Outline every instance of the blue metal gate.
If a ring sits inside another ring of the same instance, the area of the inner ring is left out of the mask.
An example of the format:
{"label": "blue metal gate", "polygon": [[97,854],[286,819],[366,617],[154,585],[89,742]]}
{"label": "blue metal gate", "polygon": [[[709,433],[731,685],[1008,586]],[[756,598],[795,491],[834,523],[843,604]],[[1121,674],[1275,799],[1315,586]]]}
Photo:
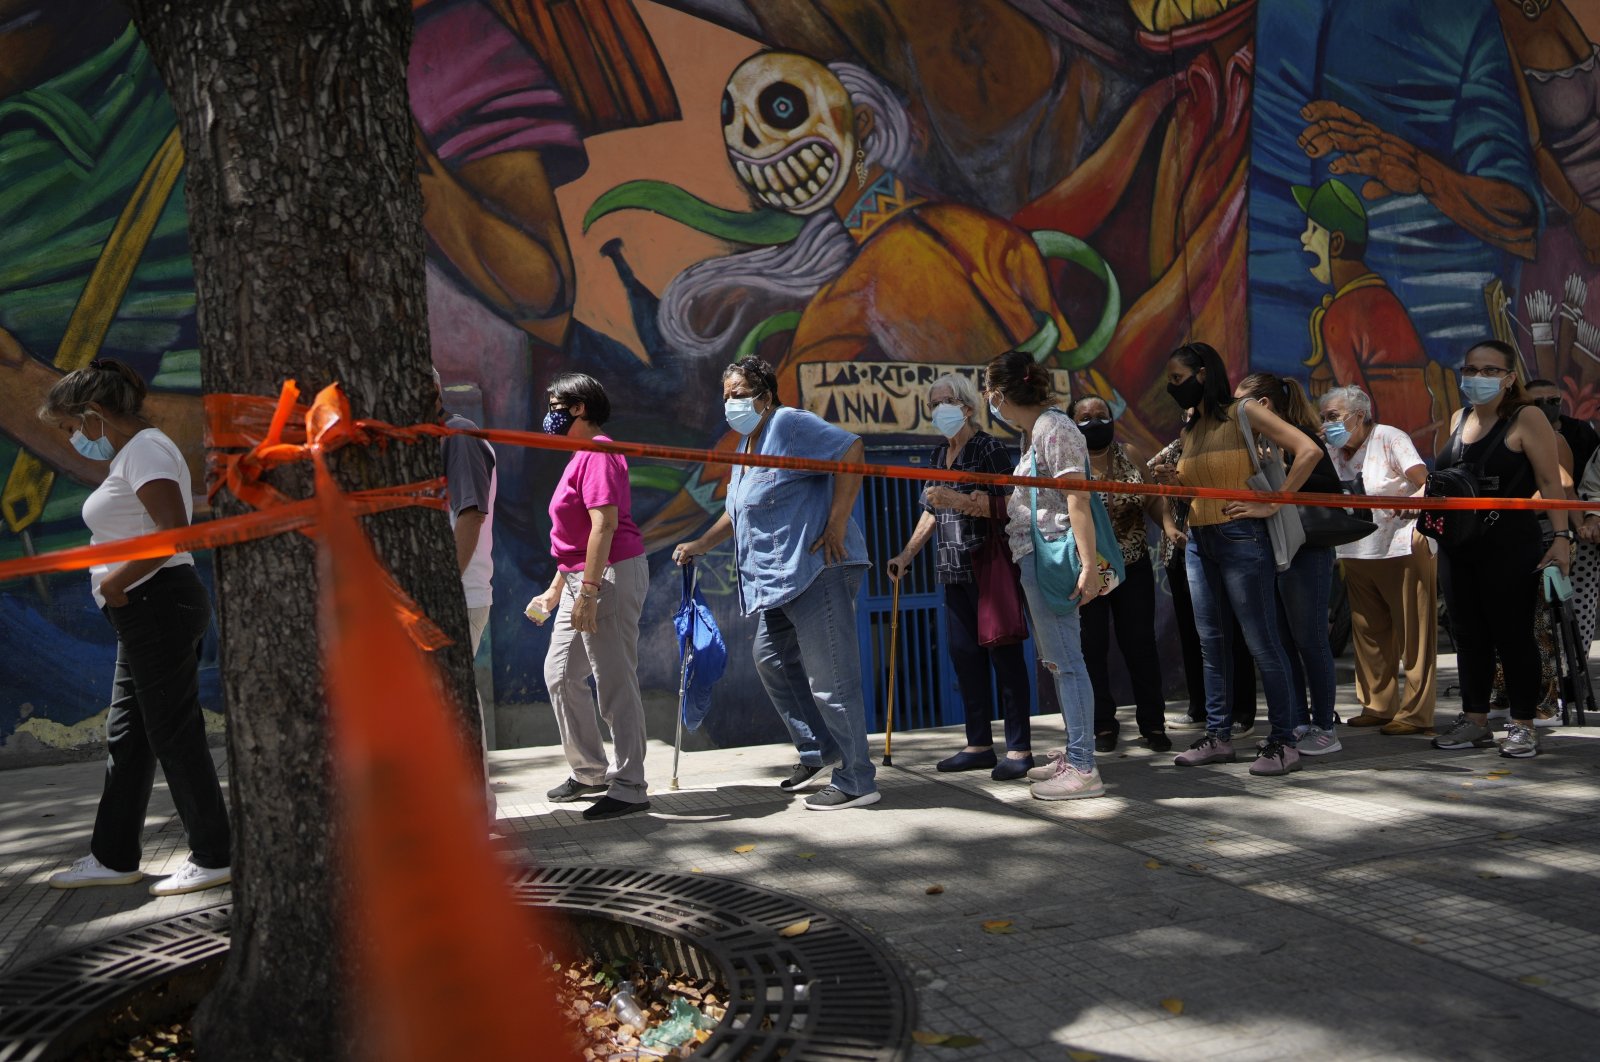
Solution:
{"label": "blue metal gate", "polygon": [[[920,552],[901,581],[899,634],[895,673],[895,730],[905,730],[961,724],[964,720],[963,704],[947,645],[942,591],[934,579],[934,549],[931,544]],[[886,725],[893,589],[886,570],[887,561],[904,547],[921,515],[922,481],[869,477],[864,480],[855,515],[864,532],[872,566],[864,582],[858,606],[858,630],[868,703],[869,729],[881,731]],[[870,451],[872,463],[926,467],[930,448],[895,448]],[[1035,671],[1031,639],[1024,647],[1030,675]],[[1033,701],[1037,713],[1040,699]]]}

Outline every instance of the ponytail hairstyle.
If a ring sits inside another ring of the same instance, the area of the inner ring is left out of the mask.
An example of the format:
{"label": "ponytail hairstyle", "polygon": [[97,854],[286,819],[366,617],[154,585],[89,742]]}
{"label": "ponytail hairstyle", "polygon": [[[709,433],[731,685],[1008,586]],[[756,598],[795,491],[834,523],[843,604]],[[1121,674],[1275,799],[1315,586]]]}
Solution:
{"label": "ponytail hairstyle", "polygon": [[1500,357],[1507,369],[1511,370],[1510,382],[1506,388],[1498,409],[1498,419],[1514,418],[1522,408],[1533,403],[1523,381],[1524,373],[1522,359],[1519,350],[1507,343],[1497,339],[1488,339],[1476,343],[1469,347],[1467,353],[1482,349],[1493,351]]}
{"label": "ponytail hairstyle", "polygon": [[987,392],[998,392],[1013,405],[1021,407],[1036,407],[1050,405],[1052,397],[1052,383],[1049,371],[1035,360],[1030,353],[1013,350],[1002,354],[990,361],[985,368],[984,387]]}
{"label": "ponytail hairstyle", "polygon": [[91,361],[88,367],[67,374],[53,385],[37,414],[42,420],[51,421],[66,417],[82,416],[93,402],[113,415],[136,416],[140,414],[147,389],[145,382],[131,367],[116,359],[105,358]]}
{"label": "ponytail hairstyle", "polygon": [[1234,399],[1227,368],[1220,355],[1211,345],[1197,340],[1180,346],[1170,355],[1169,360],[1176,360],[1196,374],[1203,369],[1206,373],[1200,406],[1192,419],[1184,425],[1185,432],[1193,425],[1193,421],[1207,411],[1218,421],[1226,421]]}
{"label": "ponytail hairstyle", "polygon": [[726,367],[722,375],[722,382],[737,376],[752,391],[751,398],[769,396],[774,406],[781,404],[776,373],[771,364],[756,356],[748,356]]}
{"label": "ponytail hairstyle", "polygon": [[1281,377],[1269,372],[1256,372],[1245,377],[1240,384],[1244,400],[1267,399],[1273,411],[1282,419],[1309,435],[1319,437],[1322,428],[1320,416],[1298,380],[1291,377]]}

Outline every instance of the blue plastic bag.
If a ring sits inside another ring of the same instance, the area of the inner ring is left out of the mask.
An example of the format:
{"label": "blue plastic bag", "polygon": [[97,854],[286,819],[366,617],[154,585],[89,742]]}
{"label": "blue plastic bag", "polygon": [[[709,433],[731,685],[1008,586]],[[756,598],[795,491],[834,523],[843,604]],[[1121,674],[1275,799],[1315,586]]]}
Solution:
{"label": "blue plastic bag", "polygon": [[680,709],[685,727],[691,731],[697,730],[710,709],[713,686],[726,670],[727,649],[711,611],[695,584],[694,565],[690,564],[683,567],[683,590],[680,604],[674,616],[674,623],[679,643],[682,685]]}

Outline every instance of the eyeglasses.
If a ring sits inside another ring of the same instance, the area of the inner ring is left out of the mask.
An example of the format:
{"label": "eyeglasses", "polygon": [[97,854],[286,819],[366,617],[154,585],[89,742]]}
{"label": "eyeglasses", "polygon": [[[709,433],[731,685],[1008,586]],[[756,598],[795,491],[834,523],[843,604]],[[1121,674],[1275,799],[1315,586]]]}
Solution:
{"label": "eyeglasses", "polygon": [[1512,375],[1514,370],[1491,366],[1462,366],[1459,374],[1463,377],[1472,377],[1479,376],[1496,379]]}
{"label": "eyeglasses", "polygon": [[1322,421],[1325,423],[1343,423],[1352,413],[1340,413],[1328,411],[1322,414]]}
{"label": "eyeglasses", "polygon": [[1542,398],[1534,399],[1532,404],[1545,408],[1559,408],[1561,404],[1561,400],[1560,396],[1552,396]]}
{"label": "eyeglasses", "polygon": [[568,411],[568,406],[562,402],[553,400],[548,403],[547,410],[553,412],[563,412]]}

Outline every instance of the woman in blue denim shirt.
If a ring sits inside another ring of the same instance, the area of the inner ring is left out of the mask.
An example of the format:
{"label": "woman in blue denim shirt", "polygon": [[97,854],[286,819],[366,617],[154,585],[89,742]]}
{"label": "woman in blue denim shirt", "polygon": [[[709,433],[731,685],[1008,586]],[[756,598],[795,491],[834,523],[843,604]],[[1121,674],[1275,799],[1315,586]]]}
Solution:
{"label": "woman in blue denim shirt", "polygon": [[[1104,789],[1095,764],[1093,744],[1093,693],[1082,653],[1079,610],[1060,616],[1047,603],[1037,577],[1033,533],[1035,519],[1043,537],[1054,540],[1072,530],[1083,567],[1074,598],[1081,607],[1101,592],[1090,494],[1078,491],[1038,490],[1038,512],[1031,510],[1032,491],[1016,488],[1008,498],[1008,543],[1019,566],[1038,657],[1054,677],[1068,740],[1064,752],[1028,772],[1033,797],[1048,801],[1104,796]],[[1015,474],[1034,475],[1035,459],[1039,476],[1082,478],[1089,466],[1087,446],[1079,429],[1070,416],[1052,404],[1049,372],[1025,352],[1012,351],[995,358],[986,366],[985,391],[993,416],[1026,433],[1027,445]]]}
{"label": "woman in blue denim shirt", "polygon": [[[830,811],[870,805],[880,800],[866,738],[866,710],[856,623],[856,596],[867,561],[864,537],[851,515],[860,486],[860,475],[831,475],[784,469],[735,466],[722,515],[701,537],[675,547],[673,559],[682,565],[733,537],[742,613],[758,617],[753,649],[758,675],[799,751],[800,762],[780,787],[791,792],[805,787],[829,763],[837,762],[830,785],[805,800],[809,810]],[[862,440],[808,412],[779,405],[775,373],[767,363],[752,356],[726,368],[723,377],[725,411],[730,427],[742,436],[741,453],[861,462]]]}

